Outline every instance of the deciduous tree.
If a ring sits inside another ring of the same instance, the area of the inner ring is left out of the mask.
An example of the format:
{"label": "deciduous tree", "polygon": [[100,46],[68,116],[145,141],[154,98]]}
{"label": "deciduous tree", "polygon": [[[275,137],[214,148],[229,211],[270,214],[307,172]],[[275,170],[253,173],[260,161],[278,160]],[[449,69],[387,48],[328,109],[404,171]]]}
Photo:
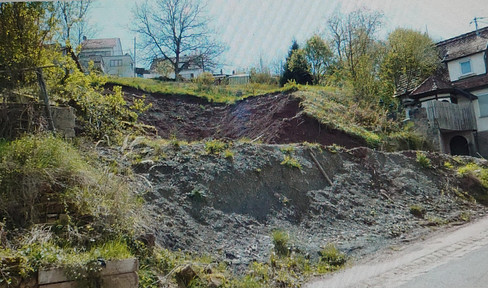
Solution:
{"label": "deciduous tree", "polygon": [[52,16],[52,3],[48,2],[12,2],[8,3],[0,3],[0,72],[0,88],[12,88],[21,85],[25,85],[29,78],[35,78],[33,72],[28,70],[45,64],[46,44],[51,42],[52,30],[55,24],[55,20]]}
{"label": "deciduous tree", "polygon": [[309,39],[306,44],[305,49],[306,58],[310,64],[311,70],[313,77],[314,84],[319,84],[327,70],[332,63],[333,59],[333,53],[328,44],[318,35],[315,35]]}
{"label": "deciduous tree", "polygon": [[93,37],[95,33],[94,30],[87,21],[87,17],[93,3],[93,0],[80,0],[76,1],[60,1],[55,3],[56,12],[56,16],[58,19],[60,27],[60,31],[58,38],[61,42],[75,48],[79,46],[83,40],[84,35],[89,38]]}
{"label": "deciduous tree", "polygon": [[180,61],[184,55],[196,54],[198,59],[195,60],[204,64],[204,69],[215,64],[216,59],[224,50],[224,46],[214,39],[214,34],[210,27],[210,19],[205,14],[205,3],[200,0],[146,0],[146,2],[136,6],[134,11],[135,23],[134,31],[138,33],[141,37],[141,47],[144,47],[145,51],[150,58],[161,58],[172,63],[177,80],[181,69]]}
{"label": "deciduous tree", "polygon": [[386,55],[381,67],[382,79],[389,84],[389,91],[392,95],[394,90],[400,83],[401,78],[406,86],[410,88],[414,81],[422,80],[431,75],[440,63],[440,59],[434,43],[428,35],[414,30],[402,28],[398,28],[389,34],[386,46]]}

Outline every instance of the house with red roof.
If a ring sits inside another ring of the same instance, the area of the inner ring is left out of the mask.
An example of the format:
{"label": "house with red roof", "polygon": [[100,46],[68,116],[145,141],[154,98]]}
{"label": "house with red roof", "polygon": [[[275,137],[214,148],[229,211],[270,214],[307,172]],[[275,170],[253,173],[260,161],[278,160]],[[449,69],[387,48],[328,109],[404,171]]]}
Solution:
{"label": "house with red roof", "polygon": [[85,37],[81,45],[81,50],[78,56],[80,62],[83,67],[87,68],[92,61],[94,66],[105,74],[123,77],[134,77],[134,64],[132,58],[129,54],[123,54],[121,42],[119,38],[93,39],[87,39]]}
{"label": "house with red roof", "polygon": [[442,60],[442,67],[429,77],[413,86],[397,88],[397,93],[396,97],[400,98],[406,112],[406,119],[413,121],[422,133],[430,139],[439,151],[455,155],[467,155],[488,157],[488,57],[487,51],[488,39],[488,26],[481,29],[445,40],[436,44]]}

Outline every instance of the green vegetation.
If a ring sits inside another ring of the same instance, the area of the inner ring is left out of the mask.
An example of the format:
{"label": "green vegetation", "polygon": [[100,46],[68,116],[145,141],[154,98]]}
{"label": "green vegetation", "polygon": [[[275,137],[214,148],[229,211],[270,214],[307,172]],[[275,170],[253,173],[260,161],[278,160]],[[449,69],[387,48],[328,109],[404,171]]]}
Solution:
{"label": "green vegetation", "polygon": [[226,150],[230,147],[230,144],[217,140],[209,140],[204,143],[206,153],[210,155],[211,154],[219,155]]}
{"label": "green vegetation", "polygon": [[285,154],[284,159],[280,164],[291,168],[296,168],[300,170],[302,170],[302,166],[299,161],[295,158],[292,157],[288,155],[286,155]]}
{"label": "green vegetation", "polygon": [[425,153],[418,151],[416,153],[416,159],[417,163],[419,163],[421,167],[426,168],[431,168],[432,166],[430,159],[427,157]]}
{"label": "green vegetation", "polygon": [[488,189],[488,168],[485,168],[478,165],[474,163],[469,163],[465,165],[458,168],[457,172],[458,172],[459,176],[464,177],[471,177],[478,180],[483,186],[483,187]]}
{"label": "green vegetation", "polygon": [[251,83],[243,85],[205,85],[197,80],[194,82],[165,82],[153,79],[131,78],[110,78],[107,82],[118,85],[122,85],[136,88],[149,93],[158,93],[176,95],[189,95],[205,99],[209,102],[220,103],[234,103],[239,100],[252,96],[262,95],[270,93],[274,93],[282,91],[277,85],[264,84],[258,83]]}
{"label": "green vegetation", "polygon": [[420,205],[414,204],[409,207],[410,213],[415,216],[421,218],[423,218],[425,214],[426,213],[425,208]]}
{"label": "green vegetation", "polygon": [[332,267],[337,268],[339,268],[345,264],[347,260],[346,255],[338,250],[333,244],[329,243],[320,251],[321,259],[322,262],[324,262]]}
{"label": "green vegetation", "polygon": [[[0,142],[0,220],[1,234],[0,247],[11,247],[8,249],[0,248],[1,262],[3,266],[0,281],[8,282],[31,275],[41,268],[56,266],[68,267],[68,271],[77,271],[72,275],[74,279],[83,280],[90,279],[97,266],[87,265],[101,256],[106,260],[115,259],[123,259],[131,256],[124,238],[134,234],[141,206],[136,196],[121,177],[99,167],[98,162],[87,155],[83,156],[71,145],[58,138],[39,135],[41,136],[26,136],[18,140]],[[57,216],[48,221],[52,215]]]}
{"label": "green vegetation", "polygon": [[273,243],[275,252],[280,256],[285,256],[289,255],[289,246],[288,248],[289,242],[289,237],[288,233],[282,230],[276,230],[272,232]]}

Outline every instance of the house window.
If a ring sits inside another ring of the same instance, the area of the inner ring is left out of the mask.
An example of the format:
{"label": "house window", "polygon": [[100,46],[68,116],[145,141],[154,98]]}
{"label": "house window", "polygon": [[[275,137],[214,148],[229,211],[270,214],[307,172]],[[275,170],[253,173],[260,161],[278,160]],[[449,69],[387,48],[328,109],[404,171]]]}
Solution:
{"label": "house window", "polygon": [[110,65],[111,67],[115,67],[122,66],[122,60],[118,59],[120,60],[110,60]]}
{"label": "house window", "polygon": [[463,75],[468,74],[472,72],[471,67],[471,63],[469,59],[468,61],[462,62],[460,62],[461,68],[461,74]]}
{"label": "house window", "polygon": [[488,117],[488,94],[484,95],[482,95],[478,96],[478,101],[480,113],[480,117]]}

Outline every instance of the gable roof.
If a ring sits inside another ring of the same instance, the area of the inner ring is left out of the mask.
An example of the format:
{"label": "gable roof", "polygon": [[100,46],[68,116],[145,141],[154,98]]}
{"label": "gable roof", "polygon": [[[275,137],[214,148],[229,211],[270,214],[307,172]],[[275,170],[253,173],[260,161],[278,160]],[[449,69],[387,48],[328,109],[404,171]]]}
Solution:
{"label": "gable roof", "polygon": [[487,49],[488,37],[488,26],[480,29],[451,38],[437,43],[436,45],[440,52],[441,59],[445,62],[453,60],[475,54],[483,51]]}
{"label": "gable roof", "polygon": [[121,40],[118,38],[106,38],[104,39],[88,39],[84,40],[81,44],[82,45],[82,49],[92,49],[111,48],[117,46],[117,42]]}

